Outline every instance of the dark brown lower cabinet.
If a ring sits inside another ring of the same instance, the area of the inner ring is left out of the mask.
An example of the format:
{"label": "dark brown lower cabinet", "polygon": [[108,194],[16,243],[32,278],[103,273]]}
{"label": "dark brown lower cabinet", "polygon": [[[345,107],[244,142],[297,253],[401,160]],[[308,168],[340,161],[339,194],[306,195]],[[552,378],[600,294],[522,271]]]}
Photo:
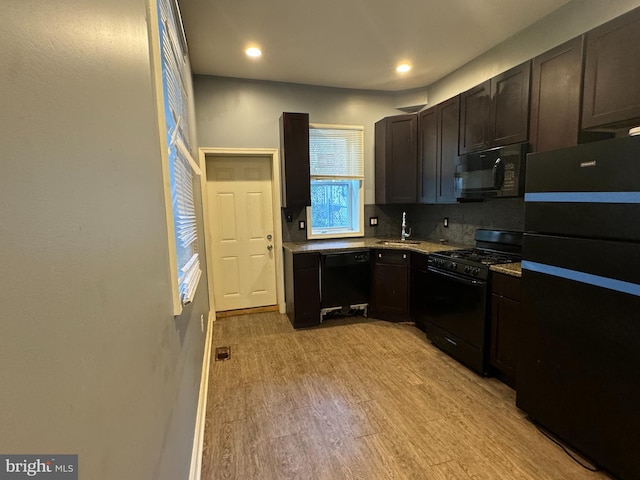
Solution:
{"label": "dark brown lower cabinet", "polygon": [[520,296],[521,282],[520,278],[498,273],[492,271],[491,328],[490,364],[493,368],[495,375],[508,385],[515,389],[517,369],[517,351],[521,310]]}
{"label": "dark brown lower cabinet", "polygon": [[409,252],[397,250],[374,250],[372,266],[372,275],[370,316],[378,319],[394,321],[410,321],[409,302]]}
{"label": "dark brown lower cabinet", "polygon": [[285,296],[287,314],[294,328],[308,327],[320,324],[321,317],[320,308],[320,253],[293,253],[285,248],[284,253],[285,285]]}
{"label": "dark brown lower cabinet", "polygon": [[411,251],[410,259],[411,263],[410,272],[410,306],[412,318],[419,329],[426,331],[427,317],[427,293],[429,289],[428,272],[428,255]]}

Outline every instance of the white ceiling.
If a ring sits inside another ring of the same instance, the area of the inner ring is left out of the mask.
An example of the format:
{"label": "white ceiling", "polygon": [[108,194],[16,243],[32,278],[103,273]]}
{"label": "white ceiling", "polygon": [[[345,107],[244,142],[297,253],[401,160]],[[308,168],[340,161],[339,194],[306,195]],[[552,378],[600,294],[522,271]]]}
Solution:
{"label": "white ceiling", "polygon": [[[426,86],[439,79],[565,4],[568,0],[232,0],[179,0],[185,27],[193,73],[346,88],[397,91]],[[263,56],[256,60],[246,57],[243,50],[254,44],[263,49]],[[414,68],[410,73],[402,75],[395,72],[396,65],[404,60],[410,62]]]}

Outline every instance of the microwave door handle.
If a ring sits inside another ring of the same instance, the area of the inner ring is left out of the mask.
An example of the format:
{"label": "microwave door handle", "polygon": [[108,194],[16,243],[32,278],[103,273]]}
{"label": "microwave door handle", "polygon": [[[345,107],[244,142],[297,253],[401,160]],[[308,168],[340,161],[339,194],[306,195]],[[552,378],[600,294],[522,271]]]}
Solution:
{"label": "microwave door handle", "polygon": [[493,169],[493,185],[495,190],[500,190],[504,183],[504,163],[501,158],[497,158],[494,164]]}

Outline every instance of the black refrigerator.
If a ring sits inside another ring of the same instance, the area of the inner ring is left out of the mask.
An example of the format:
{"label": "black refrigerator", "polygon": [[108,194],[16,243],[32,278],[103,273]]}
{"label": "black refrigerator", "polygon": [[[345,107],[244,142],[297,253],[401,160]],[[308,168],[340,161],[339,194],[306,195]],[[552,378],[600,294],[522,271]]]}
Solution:
{"label": "black refrigerator", "polygon": [[517,384],[517,404],[530,418],[589,459],[622,479],[640,479],[640,462],[637,457],[640,447],[640,137],[625,137],[548,152],[532,154],[527,157],[525,196],[525,229],[522,266],[523,310]]}

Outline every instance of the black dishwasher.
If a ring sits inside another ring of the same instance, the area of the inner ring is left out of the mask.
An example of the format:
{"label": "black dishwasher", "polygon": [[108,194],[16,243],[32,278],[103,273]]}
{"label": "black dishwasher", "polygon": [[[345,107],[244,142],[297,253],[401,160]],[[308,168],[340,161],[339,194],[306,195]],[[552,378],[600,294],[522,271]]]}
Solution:
{"label": "black dishwasher", "polygon": [[327,313],[349,314],[362,311],[366,316],[370,294],[370,252],[366,250],[321,254],[321,311],[323,319]]}

